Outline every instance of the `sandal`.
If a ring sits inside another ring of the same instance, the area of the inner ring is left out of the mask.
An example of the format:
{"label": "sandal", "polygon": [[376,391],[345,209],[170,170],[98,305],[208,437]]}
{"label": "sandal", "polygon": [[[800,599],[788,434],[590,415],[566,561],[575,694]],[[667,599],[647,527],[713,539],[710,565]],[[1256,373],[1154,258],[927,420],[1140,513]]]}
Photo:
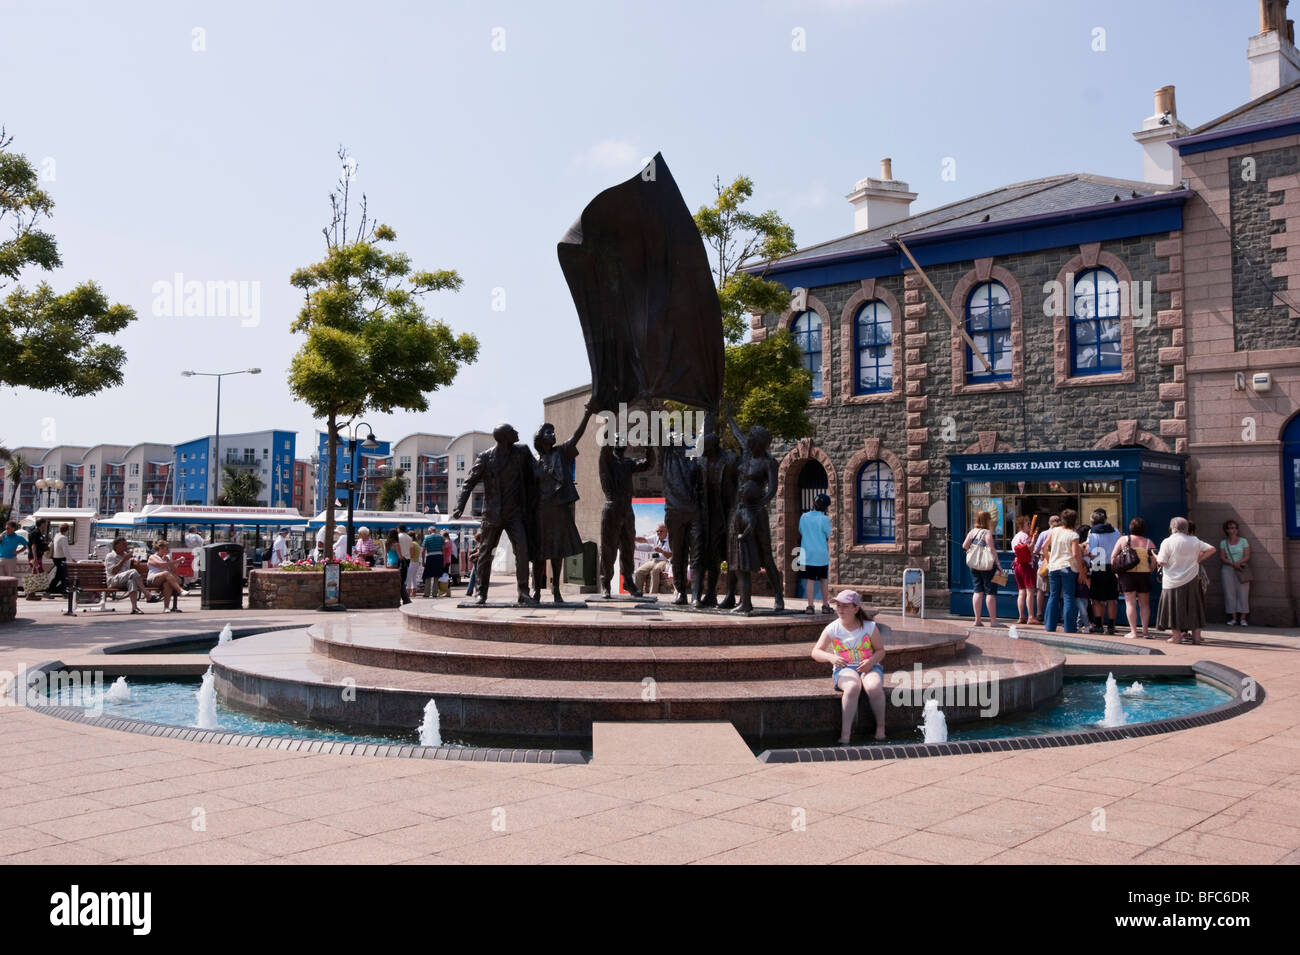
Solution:
{"label": "sandal", "polygon": [[808,615],[812,615],[815,613],[814,608],[809,607],[804,610],[804,613]]}
{"label": "sandal", "polygon": [[828,604],[823,604],[821,608],[821,613],[826,614],[831,614],[835,613],[834,609]]}
{"label": "sandal", "polygon": [[129,612],[132,614],[138,614],[143,615],[144,611],[138,608],[134,608]]}

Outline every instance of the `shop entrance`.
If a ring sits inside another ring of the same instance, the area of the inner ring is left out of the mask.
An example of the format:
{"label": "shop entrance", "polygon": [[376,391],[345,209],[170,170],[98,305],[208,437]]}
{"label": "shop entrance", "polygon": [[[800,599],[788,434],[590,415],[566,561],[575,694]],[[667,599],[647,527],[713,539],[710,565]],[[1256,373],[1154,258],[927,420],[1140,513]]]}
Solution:
{"label": "shop entrance", "polygon": [[1016,520],[1022,515],[1030,517],[1036,533],[1047,528],[1049,518],[1067,509],[1076,510],[1080,526],[1086,526],[1093,511],[1098,508],[1105,510],[1108,521],[1117,527],[1125,526],[1121,503],[1121,482],[1117,480],[1049,480],[1043,481],[985,482],[967,482],[965,486],[967,503],[966,528],[973,527],[978,511],[987,510],[991,515],[998,550],[1009,551],[1016,531]]}

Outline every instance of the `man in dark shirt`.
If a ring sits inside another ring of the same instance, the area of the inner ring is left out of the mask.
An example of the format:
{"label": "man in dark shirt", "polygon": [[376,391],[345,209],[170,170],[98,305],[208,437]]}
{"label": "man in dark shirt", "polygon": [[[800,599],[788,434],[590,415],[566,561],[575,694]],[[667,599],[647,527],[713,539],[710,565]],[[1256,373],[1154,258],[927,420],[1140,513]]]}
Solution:
{"label": "man in dark shirt", "polygon": [[653,468],[653,450],[647,446],[645,458],[639,462],[625,457],[626,446],[620,435],[614,435],[612,443],[602,447],[599,459],[600,482],[606,498],[602,511],[600,560],[603,595],[610,598],[615,556],[617,552],[624,585],[633,597],[641,597],[642,593],[634,580],[635,517],[632,509],[633,475]]}
{"label": "man in dark shirt", "polygon": [[478,604],[487,602],[493,553],[503,531],[507,534],[515,553],[518,603],[524,606],[537,606],[528,591],[530,541],[528,535],[536,504],[536,487],[533,456],[527,448],[517,443],[520,436],[510,424],[500,424],[494,431],[495,447],[479,454],[463,486],[452,516],[459,520],[474,488],[482,482],[484,493],[484,506],[481,546],[477,567]]}

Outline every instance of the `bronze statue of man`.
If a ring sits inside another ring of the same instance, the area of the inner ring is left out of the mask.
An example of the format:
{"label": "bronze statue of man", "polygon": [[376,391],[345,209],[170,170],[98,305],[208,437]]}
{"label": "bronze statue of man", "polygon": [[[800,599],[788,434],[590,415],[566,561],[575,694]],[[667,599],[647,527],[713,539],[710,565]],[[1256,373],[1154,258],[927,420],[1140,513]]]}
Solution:
{"label": "bronze statue of man", "polygon": [[[734,548],[729,548],[728,533],[737,499],[739,456],[721,446],[716,431],[710,430],[703,435],[700,462],[703,474],[704,494],[703,521],[703,547],[704,587],[699,606],[731,609],[736,606],[737,581]],[[728,563],[726,578],[726,594],[722,602],[718,602],[716,594],[722,564],[724,560]]]}
{"label": "bronze statue of man", "polygon": [[697,456],[689,454],[677,432],[670,431],[663,455],[663,482],[665,502],[665,523],[668,530],[674,581],[677,593],[674,603],[681,606],[687,603],[687,571],[689,562],[692,606],[699,607],[703,583],[702,524],[703,488],[702,475]]}
{"label": "bronze statue of man", "polygon": [[638,461],[626,457],[626,445],[622,436],[614,435],[612,442],[602,447],[599,458],[599,470],[601,485],[606,497],[601,519],[601,545],[600,549],[601,583],[604,596],[610,598],[615,556],[617,552],[624,586],[635,597],[643,596],[634,579],[635,519],[632,507],[633,485],[632,476],[653,468],[653,449],[647,446],[645,459]]}
{"label": "bronze statue of man", "polygon": [[529,537],[535,520],[536,500],[536,482],[533,456],[525,446],[518,444],[519,435],[512,425],[502,423],[493,430],[496,446],[479,454],[462,488],[452,515],[459,520],[474,488],[481,483],[484,489],[484,510],[481,529],[482,537],[477,569],[477,604],[486,604],[489,587],[493,553],[502,533],[506,533],[515,552],[518,603],[523,606],[537,606],[528,592],[529,560],[532,549]]}
{"label": "bronze statue of man", "polygon": [[578,444],[593,413],[593,407],[589,401],[582,421],[570,438],[562,444],[557,444],[554,425],[548,422],[543,424],[535,434],[534,443],[538,456],[535,466],[538,497],[536,547],[533,552],[533,600],[540,601],[540,592],[546,585],[546,562],[550,560],[552,593],[555,603],[563,603],[561,588],[563,558],[582,553],[583,545],[574,517],[575,504],[579,497],[572,475],[573,463],[579,453]]}
{"label": "bronze statue of man", "polygon": [[739,578],[740,602],[734,612],[740,614],[752,613],[752,571],[765,570],[774,593],[774,609],[784,610],[782,575],[773,557],[767,506],[777,492],[778,466],[768,452],[771,441],[770,432],[762,426],[753,426],[746,436],[732,419],[729,426],[744,452],[739,469],[738,504],[733,515],[731,529],[736,553],[735,568]]}

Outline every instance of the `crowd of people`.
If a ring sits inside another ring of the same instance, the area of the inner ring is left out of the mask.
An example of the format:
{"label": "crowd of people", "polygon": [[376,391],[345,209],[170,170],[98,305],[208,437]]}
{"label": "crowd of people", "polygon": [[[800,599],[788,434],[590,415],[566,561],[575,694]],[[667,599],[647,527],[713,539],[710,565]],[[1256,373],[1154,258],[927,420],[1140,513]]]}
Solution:
{"label": "crowd of people", "polygon": [[[423,538],[402,524],[390,530],[384,539],[377,541],[367,526],[358,527],[352,553],[348,553],[345,528],[336,525],[334,543],[328,554],[336,559],[399,570],[400,574],[400,597],[403,604],[410,603],[414,595],[421,594],[425,597],[450,596],[451,588],[460,584],[458,535],[445,533],[434,525],[429,525]],[[287,559],[286,530],[282,528],[277,534],[270,550],[269,566],[274,568]],[[315,549],[309,555],[316,562],[326,559],[325,530],[323,526],[317,533]],[[477,543],[471,545],[468,556],[472,566],[476,559]]]}
{"label": "crowd of people", "polygon": [[[1116,634],[1119,600],[1123,598],[1130,639],[1150,639],[1152,578],[1160,581],[1160,599],[1156,612],[1155,629],[1171,631],[1170,642],[1202,643],[1201,631],[1206,625],[1205,595],[1210,581],[1202,563],[1217,552],[1220,558],[1227,626],[1248,626],[1251,551],[1235,520],[1226,521],[1218,548],[1196,537],[1194,523],[1181,516],[1170,521],[1168,536],[1157,546],[1147,534],[1146,520],[1135,516],[1123,534],[1109,523],[1106,511],[1098,507],[1089,516],[1089,524],[1080,525],[1078,512],[1067,508],[1049,518],[1048,527],[1034,536],[1030,517],[1019,517],[1011,543],[1013,575],[1017,592],[1018,624],[1043,624],[1048,632],[1056,631]],[[997,625],[997,592],[1007,579],[999,563],[991,529],[992,514],[980,510],[962,543],[973,580],[972,605],[976,627]]]}

